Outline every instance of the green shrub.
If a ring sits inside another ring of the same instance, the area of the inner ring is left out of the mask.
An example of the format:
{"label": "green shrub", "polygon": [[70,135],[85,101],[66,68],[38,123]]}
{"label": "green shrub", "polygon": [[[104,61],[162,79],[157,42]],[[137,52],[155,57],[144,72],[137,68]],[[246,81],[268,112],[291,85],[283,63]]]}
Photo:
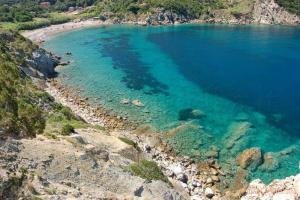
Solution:
{"label": "green shrub", "polygon": [[300,0],[275,0],[276,4],[277,3],[288,11],[292,13],[294,13],[298,15],[300,15]]}
{"label": "green shrub", "polygon": [[28,103],[23,100],[20,100],[18,104],[18,111],[19,121],[21,125],[23,131],[25,131],[26,135],[34,137],[36,136],[36,134],[42,133],[45,127],[45,120],[42,114],[43,113],[40,108],[32,104]]}
{"label": "green shrub", "polygon": [[131,171],[133,175],[138,176],[142,178],[150,181],[153,180],[161,180],[167,183],[169,183],[168,179],[167,178],[162,172],[161,170],[155,162],[146,160],[143,160],[139,163],[134,163],[130,165],[130,171]]}
{"label": "green shrub", "polygon": [[76,119],[76,118],[72,111],[69,107],[63,107],[60,111],[66,118],[67,120]]}
{"label": "green shrub", "polygon": [[62,131],[61,129],[62,135],[70,135],[70,134],[75,132],[74,127],[73,126],[69,124],[66,124],[62,126]]}

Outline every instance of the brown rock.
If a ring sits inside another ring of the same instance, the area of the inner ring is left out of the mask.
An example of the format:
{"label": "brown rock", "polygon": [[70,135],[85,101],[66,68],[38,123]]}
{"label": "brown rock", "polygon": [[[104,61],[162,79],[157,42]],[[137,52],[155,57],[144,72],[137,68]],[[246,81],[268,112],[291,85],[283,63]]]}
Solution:
{"label": "brown rock", "polygon": [[262,154],[260,149],[258,148],[251,148],[244,150],[239,156],[237,161],[240,166],[244,169],[250,168],[254,169],[262,163]]}

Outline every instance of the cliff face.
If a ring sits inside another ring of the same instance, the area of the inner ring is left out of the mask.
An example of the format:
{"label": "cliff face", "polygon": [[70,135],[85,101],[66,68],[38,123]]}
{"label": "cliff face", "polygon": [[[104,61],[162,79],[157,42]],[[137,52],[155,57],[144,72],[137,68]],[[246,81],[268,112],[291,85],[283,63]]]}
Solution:
{"label": "cliff face", "polygon": [[295,14],[292,14],[288,12],[283,8],[278,5],[274,0],[256,0],[253,11],[253,23],[266,24],[300,24],[300,17]]}
{"label": "cliff face", "polygon": [[[236,12],[232,6],[228,6],[228,8],[216,10],[211,10],[209,15],[205,14],[199,18],[202,18],[201,22],[215,23],[236,24],[281,24],[296,25],[300,24],[300,17],[295,14],[290,13],[280,6],[273,0],[256,0],[249,3],[248,7],[246,12],[241,10]],[[181,15],[164,9],[157,9],[155,14],[148,17],[145,21],[149,24],[153,25],[166,24],[172,24],[189,22],[192,20],[197,20],[190,16]]]}

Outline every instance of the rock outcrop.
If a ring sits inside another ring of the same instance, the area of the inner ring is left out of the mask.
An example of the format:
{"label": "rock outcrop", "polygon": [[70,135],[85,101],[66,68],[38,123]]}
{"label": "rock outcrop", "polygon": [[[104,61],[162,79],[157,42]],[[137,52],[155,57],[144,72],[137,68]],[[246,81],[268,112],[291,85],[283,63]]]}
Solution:
{"label": "rock outcrop", "polygon": [[150,25],[160,25],[169,24],[182,23],[189,22],[191,19],[191,17],[186,15],[181,15],[166,9],[162,8],[158,8],[155,13],[155,14],[150,15],[146,20],[147,24]]}
{"label": "rock outcrop", "polygon": [[[32,52],[32,56],[31,59],[28,59],[26,60],[28,65],[32,68],[36,70],[41,73],[42,73],[43,76],[50,78],[56,76],[55,67],[57,66],[58,62],[56,59],[54,59],[52,55],[44,50],[39,48],[38,48]],[[33,76],[33,74],[30,74],[28,75]]]}
{"label": "rock outcrop", "polygon": [[292,14],[288,12],[283,8],[278,5],[274,0],[256,0],[253,11],[253,23],[266,24],[300,24],[300,17],[295,14]]}
{"label": "rock outcrop", "polygon": [[260,149],[258,148],[249,148],[251,149],[247,149],[240,154],[238,158],[238,162],[239,166],[243,168],[244,169],[248,169],[246,168],[252,169],[256,169],[262,162],[262,154]]}
{"label": "rock outcrop", "polygon": [[[0,142],[0,173],[1,177],[0,186],[0,199],[16,199],[21,193],[25,200],[34,197],[44,199],[133,199],[185,199],[182,195],[170,187],[167,183],[156,180],[150,182],[136,176],[133,176],[128,169],[130,164],[135,162],[121,155],[126,151],[134,151],[133,147],[123,142],[116,137],[108,135],[105,132],[94,129],[80,129],[75,135],[67,136],[61,136],[56,139],[49,139],[43,136],[39,136],[33,139],[23,139],[19,140],[9,139]],[[23,176],[19,175],[18,171],[22,171]]]}
{"label": "rock outcrop", "polygon": [[295,176],[291,176],[284,179],[278,180],[274,180],[273,182],[268,185],[266,185],[263,183],[258,179],[251,182],[246,192],[246,195],[241,198],[241,200],[252,200],[256,199],[273,200],[296,200],[300,199],[300,174],[299,174]]}

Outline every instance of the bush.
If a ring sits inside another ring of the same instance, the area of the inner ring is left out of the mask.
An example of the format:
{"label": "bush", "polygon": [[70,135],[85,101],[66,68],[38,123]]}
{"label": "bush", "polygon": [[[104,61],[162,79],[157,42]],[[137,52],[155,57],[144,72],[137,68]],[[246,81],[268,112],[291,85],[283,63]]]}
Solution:
{"label": "bush", "polygon": [[69,120],[76,119],[76,118],[72,111],[69,107],[63,107],[60,111],[65,117],[68,121]]}
{"label": "bush", "polygon": [[167,178],[162,172],[161,170],[155,162],[146,160],[143,160],[139,163],[134,163],[130,165],[130,171],[131,171],[133,175],[138,176],[142,178],[150,181],[153,180],[161,180],[167,183],[169,183],[168,179]]}
{"label": "bush", "polygon": [[66,124],[62,126],[62,135],[70,135],[70,134],[75,132],[74,127],[73,126],[69,124]]}
{"label": "bush", "polygon": [[40,108],[32,104],[28,103],[23,100],[20,100],[18,104],[19,108],[18,111],[19,121],[21,125],[21,130],[25,132],[27,136],[35,137],[36,135],[37,134],[42,133],[45,127],[45,120],[42,114],[43,113]]}
{"label": "bush", "polygon": [[300,15],[300,0],[275,0],[276,4],[277,3],[288,11],[292,13],[294,13],[298,15]]}

